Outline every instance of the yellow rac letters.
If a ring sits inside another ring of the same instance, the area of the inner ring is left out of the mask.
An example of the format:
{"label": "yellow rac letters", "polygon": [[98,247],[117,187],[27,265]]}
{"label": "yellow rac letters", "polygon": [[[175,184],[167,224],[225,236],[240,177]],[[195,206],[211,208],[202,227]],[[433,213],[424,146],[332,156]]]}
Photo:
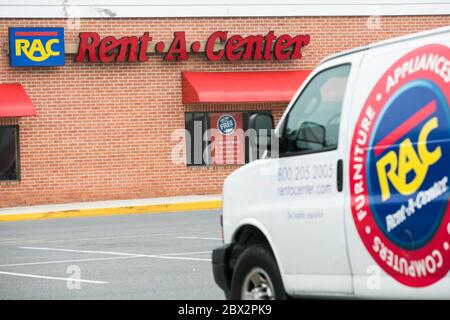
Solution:
{"label": "yellow rac letters", "polygon": [[[21,56],[22,52],[31,60],[37,62],[45,61],[47,59],[51,56],[59,56],[61,52],[55,52],[52,48],[53,44],[58,44],[60,39],[51,39],[46,42],[45,48],[40,39],[34,39],[30,44],[30,40],[26,39],[16,39],[15,46],[16,56]],[[35,56],[36,52],[40,53],[40,56]]]}
{"label": "yellow rac letters", "polygon": [[[442,155],[441,149],[438,145],[433,151],[429,151],[427,147],[428,137],[429,133],[434,129],[438,127],[438,122],[437,117],[433,117],[423,126],[419,134],[417,145],[418,155],[416,152],[410,139],[408,138],[400,142],[398,158],[395,151],[390,151],[379,160],[376,164],[380,187],[381,191],[382,201],[388,200],[391,195],[390,187],[388,181],[388,179],[398,192],[403,195],[409,195],[417,191],[422,184],[426,176],[429,167],[438,161]],[[407,183],[407,174],[412,171],[414,172],[414,179]]]}

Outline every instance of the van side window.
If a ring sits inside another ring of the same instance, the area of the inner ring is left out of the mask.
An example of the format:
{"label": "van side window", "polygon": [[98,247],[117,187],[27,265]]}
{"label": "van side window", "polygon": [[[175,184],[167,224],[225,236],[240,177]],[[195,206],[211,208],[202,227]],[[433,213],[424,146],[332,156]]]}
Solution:
{"label": "van side window", "polygon": [[348,77],[350,70],[350,65],[347,64],[327,69],[316,75],[307,85],[294,104],[286,118],[281,139],[281,146],[280,154],[284,156],[306,153],[326,151],[336,149],[338,144],[339,129],[343,100]]}

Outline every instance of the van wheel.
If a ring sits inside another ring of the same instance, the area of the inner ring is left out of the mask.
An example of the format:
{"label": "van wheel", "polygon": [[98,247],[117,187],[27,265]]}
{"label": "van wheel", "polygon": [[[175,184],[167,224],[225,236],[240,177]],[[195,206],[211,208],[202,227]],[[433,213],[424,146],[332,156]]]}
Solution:
{"label": "van wheel", "polygon": [[284,290],[279,270],[274,257],[266,246],[256,245],[247,248],[239,257],[236,263],[232,277],[230,298],[234,300],[283,300],[288,298]]}

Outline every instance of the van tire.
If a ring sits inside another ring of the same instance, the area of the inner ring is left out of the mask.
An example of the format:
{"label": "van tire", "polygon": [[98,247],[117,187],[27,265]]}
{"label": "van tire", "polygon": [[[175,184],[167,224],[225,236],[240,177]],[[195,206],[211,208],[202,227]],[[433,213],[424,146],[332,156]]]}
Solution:
{"label": "van tire", "polygon": [[[238,258],[232,276],[230,298],[233,300],[256,299],[265,300],[269,299],[282,300],[288,299],[284,289],[280,273],[274,257],[270,250],[267,246],[259,245],[252,245],[244,250],[242,254]],[[261,283],[257,286],[254,286],[255,281],[251,279],[260,279],[256,282]],[[253,292],[253,296],[250,298],[250,292]]]}

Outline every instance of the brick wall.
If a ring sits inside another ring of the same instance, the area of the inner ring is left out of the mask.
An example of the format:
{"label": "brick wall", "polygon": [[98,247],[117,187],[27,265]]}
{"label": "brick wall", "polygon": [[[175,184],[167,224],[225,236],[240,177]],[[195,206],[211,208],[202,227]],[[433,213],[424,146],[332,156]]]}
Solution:
{"label": "brick wall", "polygon": [[313,69],[323,57],[336,52],[375,41],[450,24],[450,16],[425,16],[403,17],[381,17],[380,30],[368,30],[366,17],[297,17],[275,18],[184,18],[132,19],[81,19],[80,29],[74,30],[66,28],[67,21],[62,19],[0,19],[0,46],[7,42],[8,27],[30,26],[34,27],[57,26],[65,27],[65,43],[78,43],[78,33],[82,31],[96,31],[102,36],[140,35],[147,30],[156,41],[172,39],[173,31],[186,31],[187,41],[205,40],[210,33],[221,30],[236,34],[265,34],[271,29],[277,34],[311,34],[311,41],[302,60],[277,62],[264,61],[254,62],[209,62],[202,56],[190,55],[189,61],[177,62],[163,61],[161,56],[152,56],[144,63],[104,64],[73,64],[73,56],[66,56],[66,66],[53,68],[10,68],[7,55],[2,47],[0,54],[0,83],[20,82],[37,108],[38,116],[18,119],[0,119],[0,124],[20,124],[20,158],[21,182],[0,182],[0,207],[22,205],[115,199],[123,199],[195,194],[220,193],[223,180],[236,166],[198,167],[171,164],[170,158],[172,147],[176,142],[170,141],[173,129],[184,129],[184,111],[272,110],[277,120],[282,113],[286,104],[248,104],[182,105],[181,100],[181,71],[235,71]]}

